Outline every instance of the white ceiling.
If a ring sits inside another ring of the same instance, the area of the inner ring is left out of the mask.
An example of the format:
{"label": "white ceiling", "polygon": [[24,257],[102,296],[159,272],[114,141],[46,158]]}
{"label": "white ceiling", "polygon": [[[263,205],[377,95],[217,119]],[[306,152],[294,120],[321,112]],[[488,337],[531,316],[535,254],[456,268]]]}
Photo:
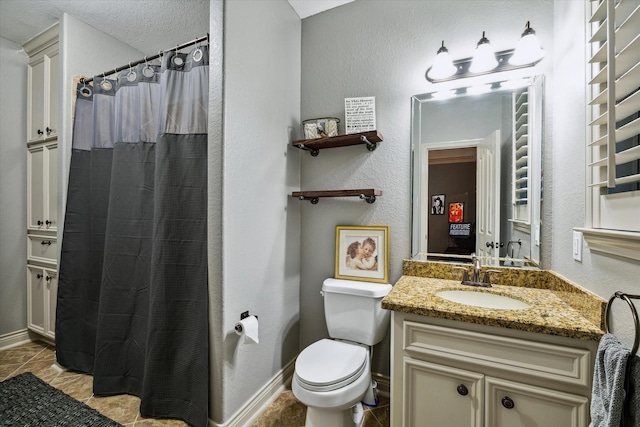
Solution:
{"label": "white ceiling", "polygon": [[300,18],[302,19],[316,14],[356,0],[288,0],[290,4],[294,9]]}
{"label": "white ceiling", "polygon": [[[60,20],[62,14],[66,13],[107,34],[145,53],[154,53],[199,37],[209,32],[209,0],[0,0],[0,37],[21,45]],[[287,0],[301,19],[355,0]]]}

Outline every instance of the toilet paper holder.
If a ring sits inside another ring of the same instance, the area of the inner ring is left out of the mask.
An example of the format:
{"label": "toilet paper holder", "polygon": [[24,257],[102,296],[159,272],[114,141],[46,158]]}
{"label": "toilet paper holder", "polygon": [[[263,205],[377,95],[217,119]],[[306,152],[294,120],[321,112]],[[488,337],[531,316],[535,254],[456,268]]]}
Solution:
{"label": "toilet paper holder", "polygon": [[[242,320],[250,316],[249,311],[244,311],[246,312],[242,312],[240,316],[240,320]],[[242,328],[240,325],[236,325],[234,329],[238,332],[242,332]],[[256,319],[258,319],[258,317],[259,316],[255,315]]]}

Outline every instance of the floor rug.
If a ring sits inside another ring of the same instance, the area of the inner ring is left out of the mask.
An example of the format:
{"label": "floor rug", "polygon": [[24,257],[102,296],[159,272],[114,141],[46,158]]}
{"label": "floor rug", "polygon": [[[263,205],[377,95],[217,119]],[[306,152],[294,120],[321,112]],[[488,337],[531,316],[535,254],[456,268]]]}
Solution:
{"label": "floor rug", "polygon": [[101,427],[122,427],[121,425],[99,413],[85,404],[76,400],[59,390],[51,386],[31,373],[27,372],[0,382],[0,426],[41,427],[78,427],[82,426]]}

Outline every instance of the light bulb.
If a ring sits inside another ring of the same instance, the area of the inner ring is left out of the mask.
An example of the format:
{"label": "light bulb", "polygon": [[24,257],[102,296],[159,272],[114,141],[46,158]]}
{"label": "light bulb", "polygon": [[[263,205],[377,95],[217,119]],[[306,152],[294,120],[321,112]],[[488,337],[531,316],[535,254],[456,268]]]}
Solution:
{"label": "light bulb", "polygon": [[514,65],[522,65],[535,63],[543,58],[546,52],[541,48],[539,40],[534,30],[530,27],[530,23],[527,22],[525,30],[517,44],[513,54],[509,60],[509,64]]}
{"label": "light bulb", "polygon": [[442,79],[447,78],[455,74],[457,70],[452,61],[447,49],[444,45],[444,41],[442,41],[442,45],[439,49],[433,65],[428,73],[430,78],[437,79]]}
{"label": "light bulb", "polygon": [[473,73],[479,73],[488,71],[494,69],[498,64],[493,49],[491,48],[489,40],[485,37],[485,33],[484,31],[482,37],[479,41],[470,66],[469,71]]}

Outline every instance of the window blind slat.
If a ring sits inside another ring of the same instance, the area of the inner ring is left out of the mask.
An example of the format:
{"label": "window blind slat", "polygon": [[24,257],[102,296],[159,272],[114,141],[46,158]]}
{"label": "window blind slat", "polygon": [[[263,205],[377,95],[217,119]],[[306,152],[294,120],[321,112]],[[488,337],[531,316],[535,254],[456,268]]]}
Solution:
{"label": "window blind slat", "polygon": [[590,146],[598,146],[605,145],[607,142],[607,135],[605,135],[595,140],[588,145]]}
{"label": "window blind slat", "polygon": [[620,165],[626,163],[637,160],[640,160],[640,146],[636,146],[623,151],[616,154],[616,165]]}
{"label": "window blind slat", "polygon": [[640,63],[638,63],[625,74],[616,81],[615,86],[615,98],[616,102],[619,102],[631,94],[635,91],[637,91],[640,86]]}
{"label": "window blind slat", "polygon": [[[640,4],[636,1],[635,3],[626,1],[636,9],[630,12],[628,16],[624,17],[625,19],[621,16],[620,17],[616,16],[616,20],[623,20],[617,27],[615,36],[616,38],[616,45],[620,47],[628,45],[638,34],[638,28],[640,28]],[[620,8],[620,6],[616,11],[616,15]]]}
{"label": "window blind slat", "polygon": [[638,8],[639,4],[637,0],[615,0],[615,24],[616,28],[621,26],[624,22],[628,20],[636,10]]}
{"label": "window blind slat", "polygon": [[619,128],[615,132],[615,142],[617,143],[623,141],[640,134],[640,117],[630,122]]}
{"label": "window blind slat", "polygon": [[618,79],[640,62],[640,33],[627,45],[624,46],[615,57],[615,69],[616,79]]}
{"label": "window blind slat", "polygon": [[[640,111],[640,91],[636,91],[634,94],[628,97],[621,102],[615,106],[616,117],[623,119],[628,117],[636,112]],[[638,74],[640,74],[640,64],[636,67],[638,70]]]}
{"label": "window blind slat", "polygon": [[606,22],[603,22],[594,33],[589,42],[592,43],[598,42],[602,42],[606,40]]}
{"label": "window blind slat", "polygon": [[602,125],[607,124],[607,118],[608,116],[606,112],[605,112],[593,121],[590,124],[590,126]]}
{"label": "window blind slat", "polygon": [[640,174],[634,174],[636,175],[631,175],[623,177],[617,178],[615,179],[616,185],[628,184],[631,183],[640,182]]}
{"label": "window blind slat", "polygon": [[596,63],[606,62],[607,60],[607,53],[608,43],[604,42],[599,48],[589,61],[589,63],[595,64]]}
{"label": "window blind slat", "polygon": [[596,105],[605,104],[607,103],[608,93],[608,89],[604,89],[593,98],[589,103],[589,105]]}
{"label": "window blind slat", "polygon": [[596,75],[589,83],[589,85],[592,85],[602,83],[606,83],[607,79],[607,65],[605,65]]}
{"label": "window blind slat", "polygon": [[604,158],[599,159],[587,165],[590,167],[606,166],[608,161],[608,158],[604,157]]}
{"label": "window blind slat", "polygon": [[589,21],[590,22],[592,23],[601,21],[605,19],[607,15],[606,0],[602,0],[595,11],[592,15]]}

